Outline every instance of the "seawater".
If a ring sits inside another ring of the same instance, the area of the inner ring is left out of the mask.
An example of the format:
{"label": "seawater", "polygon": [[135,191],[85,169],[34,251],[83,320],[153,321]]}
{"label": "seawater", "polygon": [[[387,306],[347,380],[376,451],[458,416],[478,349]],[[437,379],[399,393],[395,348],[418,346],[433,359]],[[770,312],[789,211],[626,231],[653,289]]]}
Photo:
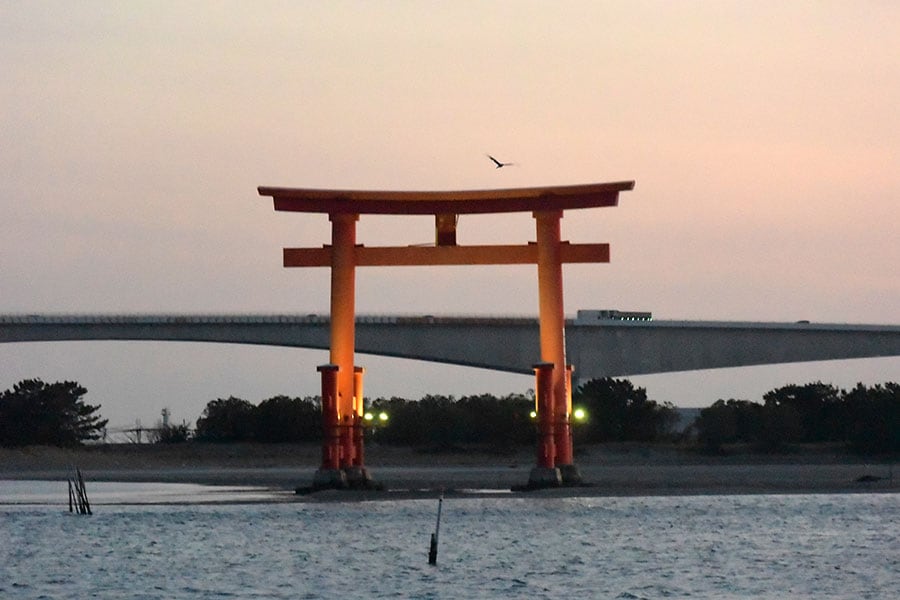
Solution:
{"label": "seawater", "polygon": [[[112,500],[96,505],[93,516],[70,515],[65,504],[31,503],[0,481],[0,598],[429,598],[900,598],[900,496],[893,494],[624,497],[512,497],[446,498],[443,503],[437,566],[427,565],[429,538],[435,526],[437,499],[317,503],[117,503]],[[152,486],[166,498],[167,485]]]}

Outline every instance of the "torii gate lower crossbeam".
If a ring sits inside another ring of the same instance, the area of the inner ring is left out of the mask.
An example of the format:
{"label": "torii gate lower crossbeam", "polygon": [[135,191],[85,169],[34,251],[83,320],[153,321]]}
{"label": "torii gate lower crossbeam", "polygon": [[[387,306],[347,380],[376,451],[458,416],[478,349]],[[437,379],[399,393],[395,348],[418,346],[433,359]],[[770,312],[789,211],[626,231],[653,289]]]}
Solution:
{"label": "torii gate lower crossbeam", "polygon": [[[331,268],[331,364],[318,367],[322,375],[323,423],[323,460],[313,485],[319,487],[366,486],[373,485],[364,465],[362,369],[354,365],[355,309],[355,270],[356,266],[483,264],[537,264],[538,276],[540,328],[540,362],[535,365],[539,440],[536,463],[529,480],[529,486],[538,487],[580,483],[580,476],[574,464],[570,422],[571,406],[571,367],[566,363],[562,267],[565,262],[609,262],[608,244],[570,244],[561,240],[560,223],[564,209],[618,205],[618,192],[633,189],[634,181],[612,183],[516,189],[451,192],[385,192],[259,187],[259,194],[273,197],[276,210],[326,213],[332,224],[332,244],[323,248],[285,248],[283,266],[327,266]],[[523,246],[456,246],[458,215],[531,211],[536,221],[536,243]],[[368,248],[356,244],[356,224],[361,214],[435,215],[436,242],[433,247],[404,247]]]}

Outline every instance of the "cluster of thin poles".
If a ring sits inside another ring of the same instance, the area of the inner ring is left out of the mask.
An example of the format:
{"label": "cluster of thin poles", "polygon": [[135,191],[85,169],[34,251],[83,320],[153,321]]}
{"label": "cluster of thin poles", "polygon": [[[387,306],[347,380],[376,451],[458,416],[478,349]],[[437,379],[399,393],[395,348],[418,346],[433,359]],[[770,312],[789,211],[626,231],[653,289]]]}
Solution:
{"label": "cluster of thin poles", "polygon": [[69,506],[69,512],[77,512],[77,514],[88,515],[92,514],[90,503],[87,496],[83,476],[79,468],[75,468],[74,477],[68,480]]}

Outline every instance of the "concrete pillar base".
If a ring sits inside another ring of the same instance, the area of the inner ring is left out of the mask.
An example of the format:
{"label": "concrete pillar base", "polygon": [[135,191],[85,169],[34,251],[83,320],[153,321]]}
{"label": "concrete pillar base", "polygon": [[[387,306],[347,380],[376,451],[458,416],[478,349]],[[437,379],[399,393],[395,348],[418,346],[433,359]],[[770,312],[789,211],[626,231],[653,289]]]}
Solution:
{"label": "concrete pillar base", "polygon": [[354,466],[348,467],[343,470],[346,480],[347,486],[352,489],[382,489],[382,486],[374,481],[368,471],[364,466]]}
{"label": "concrete pillar base", "polygon": [[534,467],[529,474],[528,489],[533,489],[555,487],[559,487],[562,483],[562,477],[559,469],[554,467]]}
{"label": "concrete pillar base", "polygon": [[582,484],[583,482],[581,474],[577,466],[573,464],[568,464],[566,465],[559,465],[558,468],[560,472],[563,486],[577,486]]}
{"label": "concrete pillar base", "polygon": [[313,489],[317,490],[324,489],[344,489],[348,487],[348,482],[344,471],[337,469],[333,469],[319,468],[315,473],[313,481]]}

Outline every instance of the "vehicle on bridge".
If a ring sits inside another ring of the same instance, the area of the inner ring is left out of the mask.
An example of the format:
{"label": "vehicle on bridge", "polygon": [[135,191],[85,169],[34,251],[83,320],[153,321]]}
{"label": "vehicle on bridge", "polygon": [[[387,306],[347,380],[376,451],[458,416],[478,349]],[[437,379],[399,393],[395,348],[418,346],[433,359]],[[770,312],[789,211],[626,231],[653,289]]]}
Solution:
{"label": "vehicle on bridge", "polygon": [[610,309],[604,310],[578,310],[574,324],[579,325],[587,325],[596,323],[602,321],[652,321],[652,313],[640,311],[622,311]]}

